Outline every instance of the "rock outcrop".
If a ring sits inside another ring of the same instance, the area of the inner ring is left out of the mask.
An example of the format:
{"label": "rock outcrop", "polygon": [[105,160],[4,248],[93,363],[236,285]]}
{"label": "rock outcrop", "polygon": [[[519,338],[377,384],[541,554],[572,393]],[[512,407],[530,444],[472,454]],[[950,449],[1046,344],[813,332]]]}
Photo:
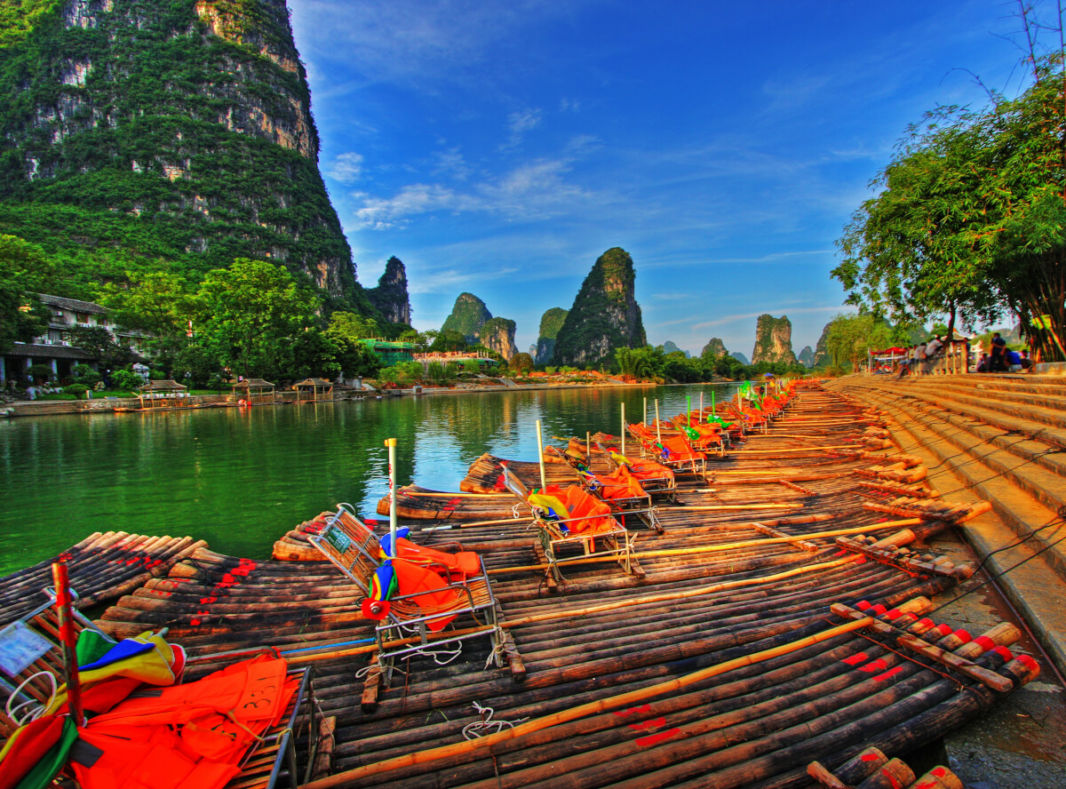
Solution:
{"label": "rock outcrop", "polygon": [[721,338],[713,337],[708,342],[703,348],[701,352],[701,358],[710,358],[712,359],[727,356],[729,352],[726,348]]}
{"label": "rock outcrop", "polygon": [[553,360],[556,339],[569,312],[562,308],[555,307],[548,310],[541,317],[538,339],[536,346],[530,350],[536,364],[548,364]]}
{"label": "rock outcrop", "polygon": [[682,353],[686,359],[691,357],[690,353],[681,349],[672,341],[668,340],[662,345],[663,352],[667,354],[672,353]]}
{"label": "rock outcrop", "polygon": [[801,350],[797,358],[799,362],[808,368],[812,368],[814,365],[814,350],[808,345]]}
{"label": "rock outcrop", "polygon": [[477,331],[477,342],[492,351],[499,353],[506,361],[510,362],[518,352],[514,339],[516,327],[515,321],[506,318],[494,317],[485,321]]}
{"label": "rock outcrop", "polygon": [[793,364],[797,361],[791,345],[791,323],[787,317],[775,318],[768,314],[758,316],[756,331],[756,338],[751,363],[756,365],[761,362]]}
{"label": "rock outcrop", "polygon": [[194,272],[228,266],[238,257],[268,260],[307,277],[329,295],[336,306],[374,313],[356,278],[351,252],[318,170],[319,139],[311,113],[308,83],[294,42],[285,0],[171,0],[163,4],[146,0],[54,0],[48,12],[35,12],[0,32],[6,68],[0,70],[0,136],[5,142],[0,164],[0,231],[42,244],[65,261],[61,277],[86,281],[104,271],[119,276],[133,259],[143,268],[176,263]]}
{"label": "rock outcrop", "polygon": [[477,342],[478,332],[483,325],[493,317],[482,300],[471,293],[463,292],[457,298],[452,311],[442,325],[441,331],[455,331],[463,335],[469,343]]}
{"label": "rock outcrop", "polygon": [[367,295],[373,305],[378,309],[385,320],[393,323],[411,325],[411,313],[405,267],[401,261],[393,255],[387,262],[384,273],[379,279],[377,288],[367,289]]}
{"label": "rock outcrop", "polygon": [[553,362],[558,365],[590,365],[613,361],[614,349],[621,347],[643,347],[647,342],[640,309],[634,297],[635,271],[631,256],[621,248],[615,247],[608,250],[598,258],[582,285],[557,337]]}
{"label": "rock outcrop", "polygon": [[827,338],[832,321],[824,326],[815,347],[812,360],[812,367],[822,367],[827,365],[831,362],[827,347]]}
{"label": "rock outcrop", "polygon": [[746,366],[751,364],[750,360],[741,352],[733,351],[730,355],[739,361]]}

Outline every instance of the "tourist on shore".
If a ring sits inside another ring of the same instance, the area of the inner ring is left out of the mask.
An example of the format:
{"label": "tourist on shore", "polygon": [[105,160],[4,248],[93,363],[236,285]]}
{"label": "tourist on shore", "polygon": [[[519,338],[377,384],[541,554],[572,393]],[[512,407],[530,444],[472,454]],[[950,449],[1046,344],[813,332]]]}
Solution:
{"label": "tourist on shore", "polygon": [[940,355],[943,348],[943,343],[939,335],[935,335],[925,346],[925,362],[923,372],[927,374],[932,372],[933,365]]}
{"label": "tourist on shore", "polygon": [[1007,371],[1007,360],[1006,353],[1007,351],[1006,342],[1002,337],[999,332],[994,332],[991,342],[991,352],[989,366],[991,372]]}
{"label": "tourist on shore", "polygon": [[990,371],[990,358],[987,353],[983,353],[976,367],[975,372],[980,373],[985,373]]}
{"label": "tourist on shore", "polygon": [[1032,373],[1034,368],[1033,360],[1030,358],[1028,349],[1023,349],[1020,353],[1020,365],[1022,373]]}

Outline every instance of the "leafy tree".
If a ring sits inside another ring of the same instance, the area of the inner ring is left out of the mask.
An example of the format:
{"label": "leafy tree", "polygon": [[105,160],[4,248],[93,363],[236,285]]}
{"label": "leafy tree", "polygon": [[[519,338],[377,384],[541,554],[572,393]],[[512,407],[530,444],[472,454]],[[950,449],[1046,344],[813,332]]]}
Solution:
{"label": "leafy tree", "polygon": [[619,347],[615,349],[615,359],[621,374],[641,379],[648,379],[661,378],[665,364],[665,358],[661,348],[646,345],[638,348]]}
{"label": "leafy tree", "polygon": [[849,289],[849,300],[879,313],[885,310],[899,320],[949,315],[948,327],[953,329],[956,310],[965,323],[994,320],[1007,308],[1017,316],[1029,341],[1046,359],[1066,358],[1066,278],[1062,274],[1066,260],[1066,138],[1062,61],[1060,57],[1034,61],[1034,84],[1015,101],[996,101],[978,113],[949,108],[928,115],[922,127],[915,129],[877,181],[884,190],[861,207],[839,243],[845,259],[832,273]]}
{"label": "leafy tree", "polygon": [[48,308],[40,302],[37,294],[45,288],[53,273],[53,264],[40,248],[14,236],[0,234],[0,351],[4,351],[15,341],[28,342],[45,332],[51,314]]}
{"label": "leafy tree", "polygon": [[196,329],[193,317],[197,308],[195,298],[182,278],[170,272],[154,271],[150,272],[129,272],[129,280],[121,284],[107,283],[100,301],[111,310],[116,323],[125,328],[144,332],[138,343],[152,359],[154,364],[163,368],[169,374],[173,372],[177,358],[192,341]]}
{"label": "leafy tree", "polygon": [[897,338],[890,326],[883,321],[876,320],[870,313],[861,313],[857,315],[838,315],[827,325],[825,343],[834,367],[838,368],[847,365],[854,370],[866,359],[870,350],[880,350],[895,344]]}
{"label": "leafy tree", "polygon": [[304,333],[316,329],[316,311],[321,304],[314,295],[300,287],[286,270],[267,262],[238,258],[230,269],[216,269],[207,274],[197,294],[200,340],[214,357],[230,369],[231,373],[277,380],[291,375],[296,361],[296,343]]}
{"label": "leafy tree", "polygon": [[532,357],[529,353],[523,352],[518,352],[511,360],[509,364],[510,368],[516,372],[527,373],[533,370],[535,365]]}
{"label": "leafy tree", "polygon": [[106,328],[99,326],[75,326],[70,328],[70,338],[71,344],[88,352],[107,370],[117,369],[131,363],[136,358],[129,346],[121,343]]}
{"label": "leafy tree", "polygon": [[[459,331],[451,329],[443,329],[438,332],[429,346],[428,350],[436,352],[459,351],[466,350],[469,346],[465,336]],[[426,332],[427,336],[432,332]]]}
{"label": "leafy tree", "polygon": [[333,339],[344,339],[353,341],[361,339],[379,338],[382,334],[379,324],[374,318],[347,311],[338,311],[331,314],[326,333]]}

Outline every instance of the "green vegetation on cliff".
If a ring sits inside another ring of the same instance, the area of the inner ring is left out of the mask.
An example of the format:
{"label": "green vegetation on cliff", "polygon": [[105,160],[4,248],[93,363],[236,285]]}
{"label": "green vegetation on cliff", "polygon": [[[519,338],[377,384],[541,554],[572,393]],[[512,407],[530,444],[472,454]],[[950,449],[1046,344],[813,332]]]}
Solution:
{"label": "green vegetation on cliff", "polygon": [[464,336],[468,342],[474,342],[479,330],[484,323],[493,317],[483,301],[473,294],[465,292],[460,294],[457,298],[452,311],[446,319],[441,328],[441,333],[448,332],[456,332]]}
{"label": "green vegetation on cliff", "polygon": [[647,343],[640,308],[634,296],[635,271],[632,259],[626,251],[617,246],[606,251],[599,257],[586,277],[556,338],[553,364],[570,365],[578,364],[591,365],[614,361],[614,351],[619,348],[639,348]]}
{"label": "green vegetation on cliff", "polygon": [[58,266],[63,295],[97,299],[102,283],[124,281],[127,272],[170,271],[194,288],[209,270],[228,267],[236,258],[257,258],[285,266],[296,278],[329,294],[332,303],[376,315],[354,277],[349,248],[317,168],[318,143],[304,71],[294,47],[284,0],[117,0],[113,4],[3,3],[0,7],[0,131],[6,143],[0,159],[0,230],[35,244]]}

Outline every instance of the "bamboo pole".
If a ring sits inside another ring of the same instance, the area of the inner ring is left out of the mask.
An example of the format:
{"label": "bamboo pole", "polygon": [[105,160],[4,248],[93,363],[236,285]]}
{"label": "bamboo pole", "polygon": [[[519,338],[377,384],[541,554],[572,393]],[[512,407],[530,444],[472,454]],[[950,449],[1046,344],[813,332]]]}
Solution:
{"label": "bamboo pole", "polygon": [[542,433],[541,420],[537,419],[535,423],[538,449],[538,458],[541,486],[542,491],[547,488],[545,467],[543,459],[543,437]]}
{"label": "bamboo pole", "polygon": [[69,583],[68,568],[64,562],[53,562],[52,571],[56,597],[55,604],[58,614],[64,666],[70,713],[77,727],[83,723],[79,673],[76,652],[76,637],[73,624],[73,605]]}
{"label": "bamboo pole", "polygon": [[620,405],[621,413],[621,454],[626,455],[625,440],[626,442],[627,425],[625,415],[625,404],[623,401]]}
{"label": "bamboo pole", "polygon": [[855,620],[782,645],[720,663],[678,678],[584,704],[523,723],[480,738],[411,753],[348,770],[304,785],[301,789],[329,789],[350,784],[391,770],[428,763],[487,748],[496,744],[567,722],[621,707],[634,705],[652,697],[676,691],[736,669],[763,662],[869,626],[873,620],[871,616],[863,620]]}
{"label": "bamboo pole", "polygon": [[396,499],[397,492],[396,483],[396,451],[397,439],[393,437],[385,440],[385,445],[388,449],[389,496],[390,506],[389,518],[390,524],[391,552],[396,555],[397,512]]}
{"label": "bamboo pole", "polygon": [[661,430],[660,425],[659,402],[657,398],[655,401],[655,416],[656,422],[657,440],[661,445]]}

